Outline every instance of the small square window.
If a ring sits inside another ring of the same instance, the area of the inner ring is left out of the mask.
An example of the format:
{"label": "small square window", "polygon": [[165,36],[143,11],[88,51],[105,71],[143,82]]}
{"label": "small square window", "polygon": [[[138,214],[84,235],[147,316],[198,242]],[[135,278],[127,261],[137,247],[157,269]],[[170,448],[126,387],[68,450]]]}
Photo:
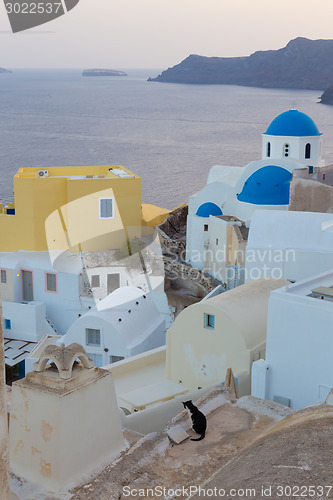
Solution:
{"label": "small square window", "polygon": [[120,361],[124,359],[124,357],[120,356],[115,356],[111,355],[110,358],[110,363],[114,363]]}
{"label": "small square window", "polygon": [[7,282],[7,271],[3,269],[1,269],[1,283],[2,283],[6,284]]}
{"label": "small square window", "polygon": [[204,317],[204,324],[205,328],[210,329],[214,329],[215,327],[215,317],[214,315],[206,314],[205,312]]}
{"label": "small square window", "polygon": [[100,198],[99,201],[99,215],[100,219],[110,219],[114,218],[113,198]]}
{"label": "small square window", "polygon": [[208,231],[208,224],[205,224],[204,227],[204,231]]}
{"label": "small square window", "polygon": [[3,320],[5,321],[5,329],[10,330],[11,330],[11,321],[12,320],[8,319]]}
{"label": "small square window", "polygon": [[91,278],[91,286],[92,288],[96,288],[100,287],[100,276],[98,275],[92,275]]}
{"label": "small square window", "polygon": [[46,273],[46,290],[52,292],[57,292],[57,278],[56,274],[52,273]]}
{"label": "small square window", "polygon": [[100,331],[101,330],[97,329],[86,328],[86,343],[87,345],[96,346],[100,346],[101,343],[100,338]]}

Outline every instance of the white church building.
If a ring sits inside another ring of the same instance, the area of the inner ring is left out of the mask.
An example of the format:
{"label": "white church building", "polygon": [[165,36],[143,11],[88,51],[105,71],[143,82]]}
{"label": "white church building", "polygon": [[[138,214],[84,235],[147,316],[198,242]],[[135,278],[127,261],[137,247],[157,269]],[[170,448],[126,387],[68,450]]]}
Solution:
{"label": "white church building", "polygon": [[[254,210],[288,210],[290,199],[290,183],[294,169],[307,169],[311,173],[314,167],[321,167],[324,163],[322,159],[322,136],[312,118],[297,110],[292,109],[277,116],[262,135],[262,159],[252,162],[245,167],[216,165],[211,168],[206,185],[197,193],[190,197],[188,203],[189,209],[187,223],[187,261],[194,267],[201,270],[205,269],[223,281],[225,280],[225,262],[230,260],[232,264],[244,264],[244,257],[230,257],[229,253],[239,250],[231,238],[231,233],[226,226],[249,227]],[[220,250],[221,259],[220,266],[211,269],[212,257]],[[235,219],[230,222],[230,216]]]}

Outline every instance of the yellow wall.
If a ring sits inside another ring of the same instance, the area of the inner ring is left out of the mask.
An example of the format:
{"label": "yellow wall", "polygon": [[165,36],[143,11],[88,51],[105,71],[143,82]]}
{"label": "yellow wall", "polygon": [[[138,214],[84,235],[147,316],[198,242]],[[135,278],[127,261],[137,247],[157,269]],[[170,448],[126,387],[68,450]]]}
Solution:
{"label": "yellow wall", "polygon": [[[0,214],[0,229],[2,236],[0,246],[0,252],[24,250],[41,251],[48,250],[48,244],[45,232],[45,222],[51,216],[49,223],[49,239],[55,249],[63,250],[67,239],[69,246],[80,244],[80,248],[91,250],[109,248],[119,248],[127,237],[127,227],[137,228],[136,232],[140,235],[141,217],[141,179],[123,167],[111,167],[115,170],[120,168],[129,173],[132,177],[120,178],[110,171],[108,165],[99,167],[54,167],[47,169],[50,177],[38,177],[38,168],[26,168],[20,169],[14,178],[15,215]],[[100,220],[98,216],[99,205],[98,200],[98,192],[114,196],[116,207],[116,214],[114,219]],[[77,178],[86,175],[105,176],[105,178]],[[115,237],[109,238],[114,231]],[[57,236],[52,238],[54,232]]]}
{"label": "yellow wall", "polygon": [[171,211],[167,209],[161,208],[157,206],[149,204],[142,204],[142,226],[148,226],[152,228],[156,227],[158,225],[162,224],[169,215],[170,215]]}

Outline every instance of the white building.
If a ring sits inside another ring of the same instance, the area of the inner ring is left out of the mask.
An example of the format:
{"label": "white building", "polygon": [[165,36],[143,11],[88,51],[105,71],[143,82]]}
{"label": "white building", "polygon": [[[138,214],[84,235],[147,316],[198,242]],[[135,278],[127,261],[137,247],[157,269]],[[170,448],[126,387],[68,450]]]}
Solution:
{"label": "white building", "polygon": [[266,348],[266,360],[260,360],[253,364],[252,371],[252,395],[281,403],[296,409],[324,401],[333,385],[333,371],[332,367],[333,347],[332,327],[333,323],[333,270],[326,273],[282,288],[271,292],[268,308],[267,337]]}
{"label": "white building", "polygon": [[[33,252],[19,251],[14,253],[4,253],[0,254],[1,276],[1,293],[3,302],[12,304],[4,307],[12,315],[7,317],[11,322],[11,338],[16,338],[20,331],[16,326],[21,316],[20,322],[27,321],[26,328],[29,328],[28,321],[29,313],[23,312],[31,309],[31,302],[44,304],[44,314],[56,333],[64,334],[68,328],[77,318],[78,314],[82,314],[95,304],[93,298],[83,293],[84,289],[82,277],[83,275],[82,262],[79,254],[64,254],[61,260],[61,265],[57,268],[53,266],[48,252]],[[4,333],[7,334],[5,325]]]}
{"label": "white building", "polygon": [[293,282],[333,269],[333,232],[325,229],[333,223],[333,215],[325,213],[257,210],[253,215],[249,232],[246,250],[246,258],[245,275],[247,281],[258,278],[272,276],[278,278],[284,278]]}
{"label": "white building", "polygon": [[130,286],[126,286],[117,289],[100,302],[96,306],[73,323],[66,334],[58,341],[67,345],[78,343],[84,347],[88,354],[94,361],[95,365],[100,367],[161,346],[165,344],[165,336],[166,330],[165,319],[160,313],[152,296],[158,292],[150,292],[146,294],[140,289]]}
{"label": "white building", "polygon": [[[189,198],[189,211],[187,225],[187,261],[196,268],[201,270],[206,268],[208,272],[216,275],[215,268],[211,270],[206,254],[215,253],[222,250],[222,254],[230,251],[223,237],[216,237],[217,224],[216,219],[226,216],[232,216],[249,226],[254,211],[259,209],[282,210],[288,210],[290,199],[290,183],[293,171],[302,168],[312,169],[323,165],[321,154],[322,135],[310,117],[296,110],[289,110],[276,117],[262,136],[262,159],[252,162],[245,167],[236,167],[215,165],[210,170],[206,185],[203,189]],[[223,280],[223,262],[220,266]],[[236,260],[229,256],[230,261]]]}
{"label": "white building", "polygon": [[[156,312],[163,329],[162,335],[159,328],[156,340],[147,340],[147,349],[165,344],[165,331],[172,323],[172,315],[164,289],[164,276],[163,261],[158,254],[155,240],[142,251],[140,259],[137,253],[117,262],[111,252],[104,251],[102,261],[98,252],[89,252],[85,258],[82,254],[65,252],[58,255],[54,263],[49,252],[34,252],[22,251],[0,254],[1,284],[1,292],[3,308],[3,331],[7,343],[6,364],[12,366],[19,365],[19,375],[24,375],[24,360],[35,344],[46,335],[63,335],[80,319],[98,304],[106,304],[107,298],[112,291],[119,289],[130,290],[132,286],[140,288],[140,294],[149,294],[149,301],[154,303],[154,313],[152,317],[152,332],[155,328]],[[133,336],[137,337],[138,351],[133,347],[124,347],[118,356],[127,357],[131,351],[142,352],[146,343],[142,337],[143,333],[133,325]],[[122,293],[124,305],[118,304],[119,312],[131,298]],[[105,355],[100,366],[110,363],[109,358]],[[83,340],[78,340],[82,345],[87,346]],[[144,333],[149,338],[149,328]]]}
{"label": "white building", "polygon": [[199,302],[188,307],[178,315],[173,325],[167,332],[167,378],[174,382],[183,384],[192,390],[223,382],[230,367],[238,381],[239,395],[249,394],[251,389],[250,379],[252,361],[264,357],[266,340],[267,308],[269,298],[271,291],[286,284],[286,281],[269,278],[250,282],[226,292]]}

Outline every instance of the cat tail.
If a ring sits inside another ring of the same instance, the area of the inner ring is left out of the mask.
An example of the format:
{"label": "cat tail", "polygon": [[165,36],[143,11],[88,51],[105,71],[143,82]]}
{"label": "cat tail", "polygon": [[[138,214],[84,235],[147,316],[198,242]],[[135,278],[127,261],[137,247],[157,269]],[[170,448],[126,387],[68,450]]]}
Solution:
{"label": "cat tail", "polygon": [[204,433],[198,438],[190,438],[190,440],[194,441],[198,441],[202,440],[205,436],[205,433]]}

